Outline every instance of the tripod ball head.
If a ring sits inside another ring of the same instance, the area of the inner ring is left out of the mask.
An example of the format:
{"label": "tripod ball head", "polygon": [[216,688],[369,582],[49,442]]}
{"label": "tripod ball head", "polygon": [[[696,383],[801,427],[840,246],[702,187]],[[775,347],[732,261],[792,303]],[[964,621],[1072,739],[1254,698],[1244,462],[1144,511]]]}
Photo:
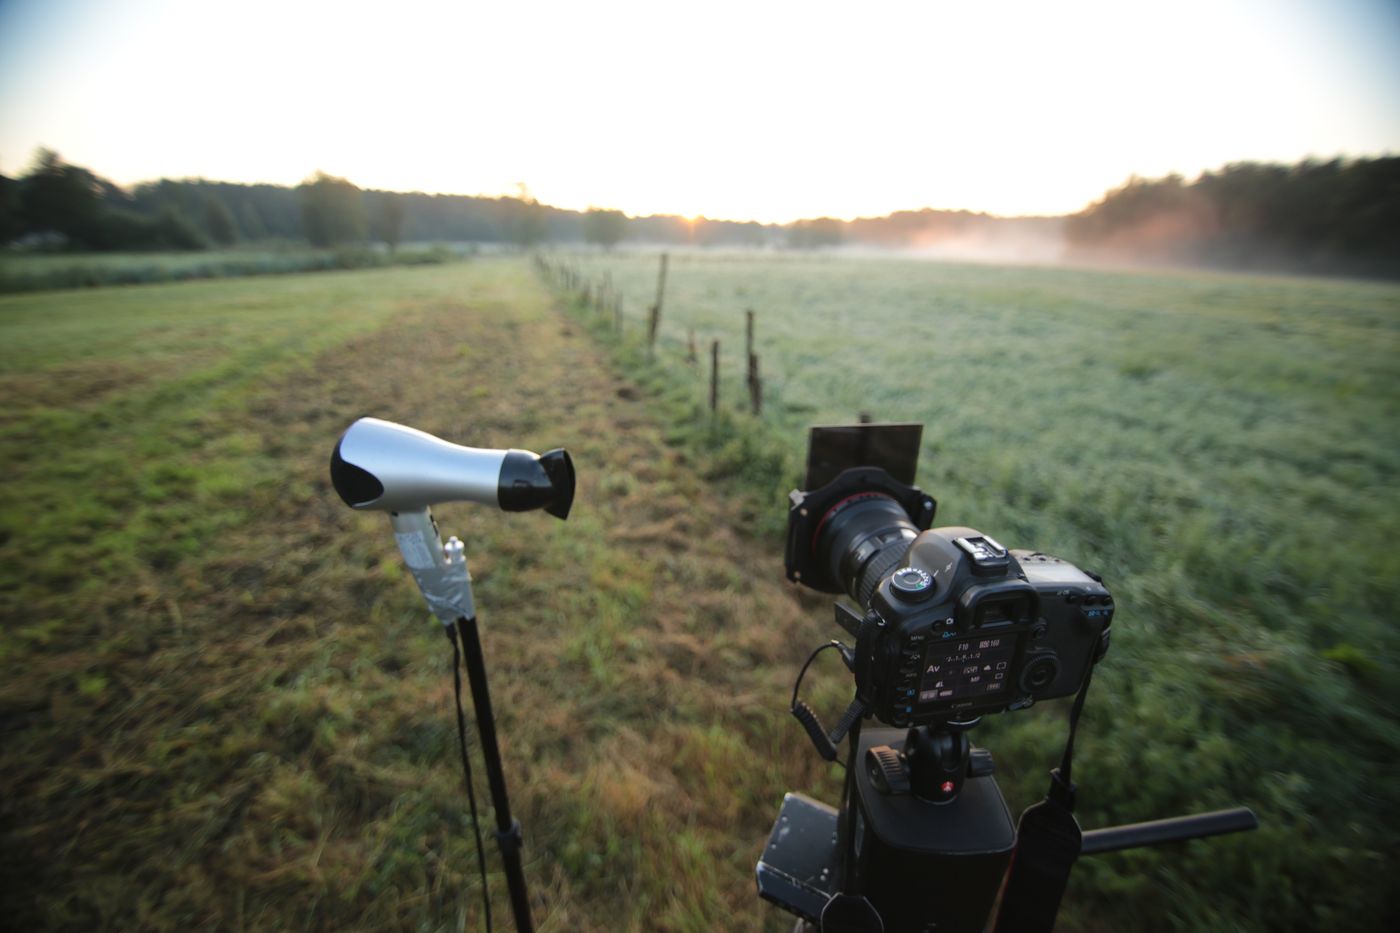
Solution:
{"label": "tripod ball head", "polygon": [[557,518],[566,519],[574,497],[575,475],[568,452],[558,448],[540,455],[524,450],[481,449],[457,445],[404,425],[366,417],[353,422],[337,443],[330,462],[331,481],[343,501],[354,509],[394,512],[418,512],[445,501],[469,501],[495,506],[506,511],[528,511],[541,508]]}

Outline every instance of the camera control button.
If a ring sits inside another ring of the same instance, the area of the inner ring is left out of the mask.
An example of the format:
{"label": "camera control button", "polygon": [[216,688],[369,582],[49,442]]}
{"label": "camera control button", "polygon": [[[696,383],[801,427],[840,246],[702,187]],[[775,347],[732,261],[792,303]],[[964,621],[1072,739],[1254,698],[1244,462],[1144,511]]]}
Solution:
{"label": "camera control button", "polygon": [[1059,664],[1054,655],[1044,654],[1032,658],[1023,669],[1019,681],[1020,688],[1027,693],[1033,693],[1048,688],[1059,674]]}
{"label": "camera control button", "polygon": [[891,588],[897,596],[906,601],[915,601],[923,599],[933,594],[935,588],[932,576],[925,570],[914,567],[905,567],[895,570],[891,576]]}

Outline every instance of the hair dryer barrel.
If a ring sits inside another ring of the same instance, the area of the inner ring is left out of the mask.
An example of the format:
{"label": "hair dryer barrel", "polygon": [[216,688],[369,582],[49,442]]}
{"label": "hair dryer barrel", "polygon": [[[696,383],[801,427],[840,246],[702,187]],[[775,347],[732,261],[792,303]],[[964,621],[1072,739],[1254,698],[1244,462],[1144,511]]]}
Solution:
{"label": "hair dryer barrel", "polygon": [[410,427],[372,418],[360,418],[345,431],[332,454],[330,469],[332,482],[339,496],[353,509],[398,512],[418,511],[444,501],[470,501],[495,506],[507,511],[525,511],[542,508],[560,519],[566,518],[573,500],[575,480],[571,457],[561,448],[539,455],[523,450],[482,449],[457,445]]}

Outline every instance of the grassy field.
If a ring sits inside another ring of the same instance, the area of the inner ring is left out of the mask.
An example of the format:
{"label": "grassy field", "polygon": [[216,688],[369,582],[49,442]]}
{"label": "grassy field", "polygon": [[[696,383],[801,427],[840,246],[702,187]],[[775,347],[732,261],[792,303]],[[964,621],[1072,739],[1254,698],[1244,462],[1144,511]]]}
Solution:
{"label": "grassy field", "polygon": [[[1087,710],[1077,775],[1086,827],[1247,802],[1266,823],[1255,835],[1084,861],[1063,916],[1065,930],[1383,928],[1399,797],[1387,781],[1397,756],[1393,559],[1384,548],[1396,525],[1397,289],[1336,283],[1105,274],[823,260],[675,257],[660,359],[639,363],[637,314],[654,289],[654,259],[601,259],[628,295],[628,341],[591,337],[587,312],[562,315],[522,259],[0,298],[0,429],[8,474],[0,521],[0,911],[19,928],[477,928],[480,897],[454,746],[447,645],[401,569],[385,518],[347,511],[330,490],[325,467],[336,436],[359,414],[376,414],[477,446],[570,447],[581,473],[578,506],[568,522],[461,506],[436,510],[444,529],[468,540],[513,802],[526,831],[526,869],[542,930],[787,929],[784,918],[753,895],[751,869],[785,789],[836,800],[839,786],[785,712],[792,676],[808,649],[833,634],[827,602],[781,582],[780,501],[811,421],[847,420],[857,411],[929,422],[921,481],[941,499],[940,522],[974,524],[1011,545],[1032,544],[1101,570],[1120,600],[1119,630]],[[695,376],[679,361],[687,328],[735,347],[745,305],[756,308],[771,409],[765,421],[695,419]],[[1014,810],[1036,799],[1063,735],[1058,704],[983,725]],[[804,688],[823,711],[845,705],[846,679],[824,666]],[[492,872],[498,925],[508,926],[503,878]]]}
{"label": "grassy field", "polygon": [[[1082,823],[1095,826],[1243,803],[1256,808],[1266,828],[1250,837],[1085,861],[1072,896],[1079,919],[1160,916],[1189,927],[1316,928],[1395,912],[1394,897],[1371,881],[1394,863],[1389,841],[1400,820],[1400,798],[1389,778],[1399,754],[1396,606],[1400,593],[1400,485],[1400,287],[1367,283],[1199,274],[1138,274],[813,257],[672,256],[658,354],[657,385],[688,379],[692,401],[707,391],[705,368],[679,366],[692,333],[703,351],[720,339],[728,407],[743,407],[743,309],[754,308],[768,405],[762,425],[788,461],[765,479],[773,503],[797,474],[807,424],[852,421],[857,413],[926,423],[920,482],[940,500],[939,524],[971,524],[1008,543],[1045,549],[1102,572],[1119,600],[1119,629],[1089,705],[1082,756]],[[1033,800],[1062,735],[1058,709],[988,721],[978,737],[999,753],[1012,802]],[[656,283],[657,257],[591,255],[565,259],[594,284],[606,276],[622,294],[633,359]]]}
{"label": "grassy field", "polygon": [[288,244],[280,247],[247,245],[235,248],[183,252],[43,253],[0,252],[0,294],[117,285],[164,283],[204,279],[380,267],[390,265],[418,265],[443,263],[461,251],[434,245],[421,245],[391,253],[368,245],[336,249],[315,249],[302,245]]}
{"label": "grassy field", "polygon": [[[1,909],[19,928],[478,928],[478,889],[454,745],[447,644],[400,567],[385,518],[347,511],[328,487],[327,460],[336,437],[358,414],[375,413],[473,444],[541,448],[567,442],[580,466],[579,504],[569,522],[462,507],[439,509],[440,522],[469,541],[514,805],[527,830],[527,868],[542,929],[699,929],[764,922],[749,874],[777,800],[789,785],[835,790],[811,756],[796,752],[782,706],[794,667],[823,626],[780,582],[780,556],[736,533],[737,508],[715,498],[577,326],[560,317],[522,260],[0,298],[4,379],[3,639],[0,643]],[[507,908],[501,877],[492,873],[498,915]]]}

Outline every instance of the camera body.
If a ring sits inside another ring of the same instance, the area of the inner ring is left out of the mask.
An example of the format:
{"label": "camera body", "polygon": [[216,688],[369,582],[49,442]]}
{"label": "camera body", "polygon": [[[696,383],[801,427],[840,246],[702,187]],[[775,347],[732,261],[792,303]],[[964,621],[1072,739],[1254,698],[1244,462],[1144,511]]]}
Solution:
{"label": "camera body", "polygon": [[921,437],[919,425],[820,426],[812,430],[806,489],[791,492],[785,558],[788,579],[823,592],[847,594],[865,611],[863,618],[849,613],[842,622],[857,638],[853,659],[857,697],[876,718],[890,726],[907,727],[969,720],[983,714],[1023,708],[1035,701],[1072,695],[1107,649],[1114,604],[1099,578],[1061,559],[1031,550],[1011,551],[980,531],[964,527],[931,528],[937,502],[913,483]]}
{"label": "camera body", "polygon": [[900,727],[969,719],[985,713],[1022,708],[1037,700],[1068,696],[1077,691],[1088,671],[1107,649],[1113,606],[1111,595],[1097,579],[1064,560],[1037,552],[1006,549],[990,537],[970,528],[950,527],[923,531],[875,586],[858,631],[855,668],[857,693],[879,720]]}

